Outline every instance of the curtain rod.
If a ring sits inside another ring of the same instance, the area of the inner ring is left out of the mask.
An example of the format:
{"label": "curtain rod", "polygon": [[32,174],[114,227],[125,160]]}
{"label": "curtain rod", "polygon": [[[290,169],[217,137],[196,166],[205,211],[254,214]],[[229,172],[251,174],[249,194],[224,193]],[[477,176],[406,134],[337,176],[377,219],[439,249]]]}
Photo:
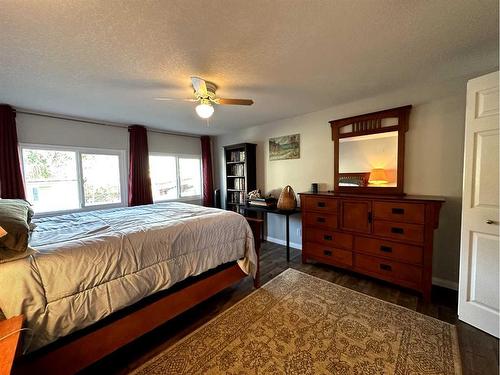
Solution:
{"label": "curtain rod", "polygon": [[[15,112],[17,113],[57,119],[79,122],[120,128],[127,129],[129,125],[121,123],[108,122],[70,116],[49,113],[43,112],[39,112],[26,109],[19,108],[15,108]],[[200,135],[191,134],[179,132],[175,132],[165,131],[153,128],[146,127],[148,131],[155,133],[177,136],[196,138],[200,138]]]}

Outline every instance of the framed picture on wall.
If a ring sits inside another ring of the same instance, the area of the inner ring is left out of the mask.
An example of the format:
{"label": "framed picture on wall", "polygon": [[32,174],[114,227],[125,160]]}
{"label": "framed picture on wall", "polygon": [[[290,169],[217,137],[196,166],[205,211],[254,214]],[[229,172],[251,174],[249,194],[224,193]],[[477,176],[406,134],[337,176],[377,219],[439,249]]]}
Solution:
{"label": "framed picture on wall", "polygon": [[300,134],[295,134],[293,135],[288,135],[269,139],[269,161],[292,159],[300,159]]}

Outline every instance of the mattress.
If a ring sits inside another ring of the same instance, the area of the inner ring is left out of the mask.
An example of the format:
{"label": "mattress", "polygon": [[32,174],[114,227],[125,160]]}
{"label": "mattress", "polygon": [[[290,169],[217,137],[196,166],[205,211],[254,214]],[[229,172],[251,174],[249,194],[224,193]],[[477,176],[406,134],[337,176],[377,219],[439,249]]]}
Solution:
{"label": "mattress", "polygon": [[0,308],[7,318],[21,314],[25,315],[28,328],[32,329],[33,337],[28,351],[33,351],[73,332],[88,326],[123,308],[159,291],[167,289],[176,283],[231,261],[237,261],[244,272],[255,276],[257,261],[252,232],[244,217],[233,212],[181,203],[162,203],[151,205],[112,209],[41,218],[34,221],[37,226],[31,237],[30,246],[37,251],[29,257],[0,265]]}

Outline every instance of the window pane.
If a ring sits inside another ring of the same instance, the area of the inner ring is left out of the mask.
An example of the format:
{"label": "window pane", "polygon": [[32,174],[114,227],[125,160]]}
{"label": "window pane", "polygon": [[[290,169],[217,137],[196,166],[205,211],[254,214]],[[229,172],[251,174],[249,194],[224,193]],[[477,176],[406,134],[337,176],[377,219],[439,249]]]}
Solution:
{"label": "window pane", "polygon": [[181,197],[197,196],[201,196],[201,180],[200,159],[179,158],[179,167],[181,191]]}
{"label": "window pane", "polygon": [[82,153],[81,156],[82,171],[85,206],[100,205],[106,204],[121,203],[120,182],[119,155],[86,154]]}
{"label": "window pane", "polygon": [[27,199],[33,204],[35,212],[45,212],[75,209],[79,209],[79,198],[77,177],[76,156],[76,152],[32,149],[23,149],[22,153],[26,186]]}
{"label": "window pane", "polygon": [[158,156],[154,155],[149,157],[150,167],[150,173],[152,185],[153,199],[154,201],[158,201],[177,198],[177,182],[176,161],[175,157],[169,156]]}

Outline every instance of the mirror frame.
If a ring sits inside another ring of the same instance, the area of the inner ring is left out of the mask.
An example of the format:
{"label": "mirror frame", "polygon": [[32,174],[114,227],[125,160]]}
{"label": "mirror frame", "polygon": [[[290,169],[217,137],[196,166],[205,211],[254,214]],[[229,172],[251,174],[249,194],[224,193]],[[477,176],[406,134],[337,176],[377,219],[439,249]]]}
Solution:
{"label": "mirror frame", "polygon": [[[405,134],[408,130],[409,126],[409,116],[412,105],[399,107],[330,121],[332,135],[332,139],[334,143],[334,192],[341,193],[357,194],[398,195],[404,195],[404,166],[405,144]],[[340,139],[365,135],[382,133],[396,131],[398,131],[397,172],[397,183],[396,187],[355,187],[339,186],[339,147]],[[382,127],[382,120],[387,118],[398,118],[398,124],[392,126]],[[351,131],[341,133],[340,129],[346,126],[352,126]]]}

